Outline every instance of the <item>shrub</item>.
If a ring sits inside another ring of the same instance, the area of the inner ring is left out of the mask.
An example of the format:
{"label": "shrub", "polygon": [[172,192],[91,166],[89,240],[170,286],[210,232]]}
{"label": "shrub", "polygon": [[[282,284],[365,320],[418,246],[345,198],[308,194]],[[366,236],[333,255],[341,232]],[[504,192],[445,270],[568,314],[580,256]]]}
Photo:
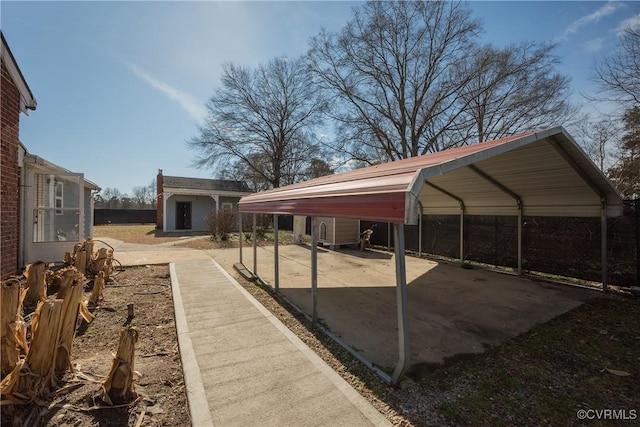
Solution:
{"label": "shrub", "polygon": [[233,231],[234,218],[231,212],[223,211],[217,211],[211,210],[207,216],[206,221],[207,228],[212,237],[213,240],[227,241],[231,232]]}

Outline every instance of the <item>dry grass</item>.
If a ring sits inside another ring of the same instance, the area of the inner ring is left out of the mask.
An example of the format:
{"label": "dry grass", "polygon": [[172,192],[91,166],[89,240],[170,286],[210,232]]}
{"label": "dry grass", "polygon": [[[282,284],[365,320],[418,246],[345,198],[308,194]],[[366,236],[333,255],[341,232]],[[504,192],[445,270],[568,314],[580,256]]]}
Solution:
{"label": "dry grass", "polygon": [[141,225],[100,225],[94,226],[94,235],[97,240],[103,237],[113,238],[127,243],[146,244],[150,245],[168,242],[177,241],[186,236],[193,236],[206,235],[207,233],[201,232],[167,233],[155,229],[155,224],[143,224]]}
{"label": "dry grass", "polygon": [[[201,236],[202,238],[194,240],[188,240],[178,243],[179,246],[202,250],[226,248],[237,248],[239,243],[239,233],[230,233],[228,240],[225,241],[213,240],[207,232],[191,232],[187,231],[179,233],[166,233],[155,229],[155,224],[143,224],[141,225],[100,225],[94,227],[94,233],[95,239],[106,238],[113,238],[127,243],[146,244],[152,245],[162,243],[182,241],[186,237]],[[284,245],[293,244],[293,232],[279,229],[279,244]],[[259,244],[272,244],[274,235],[272,230],[267,230],[262,237],[258,239]],[[244,245],[251,245],[249,232],[242,233],[245,238]],[[310,240],[307,235],[307,241]]]}

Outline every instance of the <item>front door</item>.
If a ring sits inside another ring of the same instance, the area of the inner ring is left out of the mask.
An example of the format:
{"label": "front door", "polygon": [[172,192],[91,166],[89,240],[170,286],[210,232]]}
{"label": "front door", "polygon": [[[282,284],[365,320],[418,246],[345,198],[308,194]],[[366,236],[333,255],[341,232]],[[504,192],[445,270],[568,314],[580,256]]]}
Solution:
{"label": "front door", "polygon": [[176,229],[179,230],[191,229],[191,202],[176,202]]}

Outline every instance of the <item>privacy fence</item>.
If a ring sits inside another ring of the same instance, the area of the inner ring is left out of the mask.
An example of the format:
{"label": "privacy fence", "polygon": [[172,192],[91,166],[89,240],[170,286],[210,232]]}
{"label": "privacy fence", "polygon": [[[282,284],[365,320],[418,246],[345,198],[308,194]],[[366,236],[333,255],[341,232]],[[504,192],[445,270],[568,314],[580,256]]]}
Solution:
{"label": "privacy fence", "polygon": [[156,209],[94,209],[94,225],[119,224],[137,224],[156,223]]}
{"label": "privacy fence", "polygon": [[[601,282],[601,218],[533,217],[524,216],[523,221],[523,239],[522,244],[523,270],[532,271]],[[499,216],[469,216],[464,217],[464,235],[465,259],[492,265],[517,268],[517,217]],[[609,218],[607,228],[607,251],[609,283],[613,285],[630,286],[640,286],[640,199],[625,201],[624,216],[619,218]],[[460,217],[456,215],[424,215],[422,226],[422,252],[454,258],[459,258],[459,231]],[[361,221],[361,231],[374,225],[374,232],[371,239],[372,245],[393,246],[393,233],[388,233],[388,223],[376,223]],[[419,226],[405,226],[406,250],[419,252]]]}

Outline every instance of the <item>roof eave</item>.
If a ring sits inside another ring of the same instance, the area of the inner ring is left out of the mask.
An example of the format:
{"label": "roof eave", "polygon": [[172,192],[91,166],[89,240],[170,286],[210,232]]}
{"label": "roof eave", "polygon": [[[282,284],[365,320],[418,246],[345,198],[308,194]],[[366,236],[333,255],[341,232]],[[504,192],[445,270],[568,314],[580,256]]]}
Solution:
{"label": "roof eave", "polygon": [[2,47],[1,57],[14,83],[18,89],[20,94],[20,111],[28,115],[28,110],[35,110],[37,106],[37,102],[20,69],[10,49],[2,32],[0,32]]}

